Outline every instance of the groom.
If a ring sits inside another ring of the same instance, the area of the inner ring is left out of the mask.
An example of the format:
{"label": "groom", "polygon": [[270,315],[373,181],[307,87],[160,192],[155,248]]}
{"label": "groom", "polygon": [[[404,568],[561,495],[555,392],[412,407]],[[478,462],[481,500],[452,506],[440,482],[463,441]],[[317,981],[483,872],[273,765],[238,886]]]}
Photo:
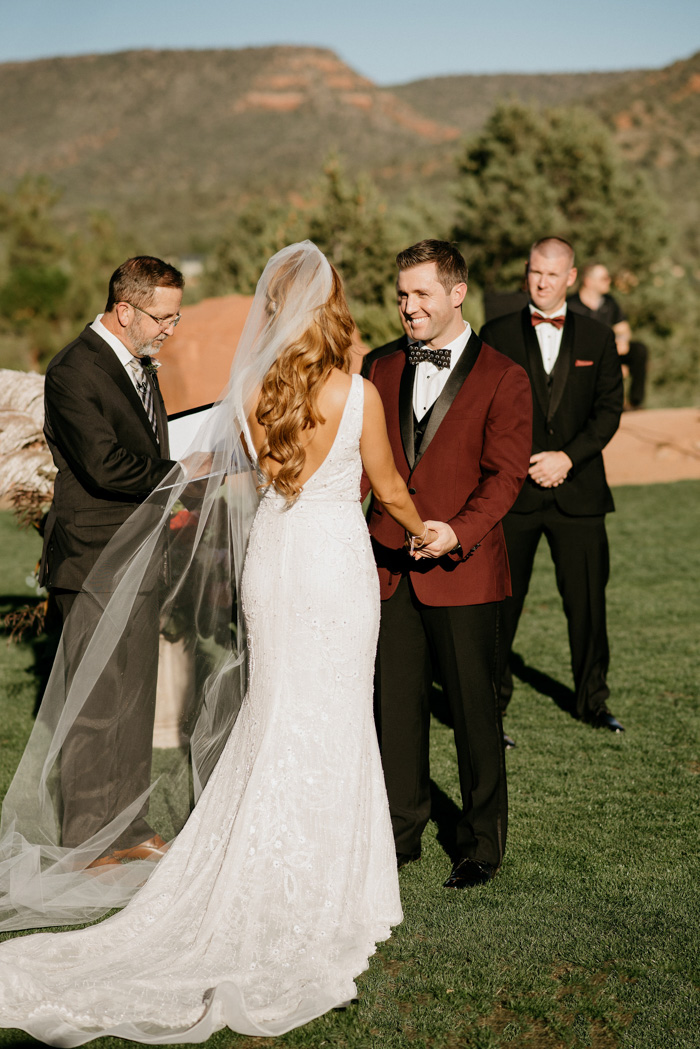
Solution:
{"label": "groom", "polygon": [[[100,610],[90,595],[80,589],[111,537],[176,464],[169,459],[167,418],[152,359],[178,323],[184,280],[178,269],[156,258],[144,256],[127,260],[112,274],[105,311],[49,363],[45,387],[45,434],[57,468],[54,496],[45,527],[40,582],[49,588],[51,603],[66,624],[62,644],[67,666],[73,670],[83,655]],[[61,754],[62,845],[72,848],[84,843],[130,805],[139,809],[114,843],[120,848],[89,865],[115,864],[126,858],[158,858],[165,843],[146,822],[147,803],[135,804],[149,787],[157,673],[158,633],[158,598],[153,587],[137,596],[125,642],[110,659],[63,743]]]}
{"label": "groom", "polygon": [[424,521],[429,518],[434,537],[415,561],[406,553],[404,532],[376,501],[371,506],[369,524],[380,580],[382,610],[375,679],[377,723],[399,866],[420,858],[422,833],[431,813],[428,753],[431,686],[436,677],[442,685],[453,716],[463,811],[457,827],[455,864],[444,886],[458,888],[484,883],[494,876],[502,861],[506,841],[507,795],[497,676],[500,605],[511,589],[501,520],[514,502],[527,474],[531,440],[532,399],[525,370],[483,343],[462,318],[461,308],[467,289],[467,269],[463,257],[451,243],[427,239],[399,253],[397,289],[399,311],[406,336],[369,354],[366,370],[382,396],[394,458]]}

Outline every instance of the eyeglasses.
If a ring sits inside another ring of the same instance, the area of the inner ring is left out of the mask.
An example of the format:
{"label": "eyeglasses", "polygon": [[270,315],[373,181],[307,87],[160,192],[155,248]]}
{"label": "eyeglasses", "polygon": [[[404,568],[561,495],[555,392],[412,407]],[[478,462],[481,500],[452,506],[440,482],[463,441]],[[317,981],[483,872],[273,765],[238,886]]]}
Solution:
{"label": "eyeglasses", "polygon": [[126,304],[144,314],[157,324],[162,331],[177,327],[181,319],[181,314],[177,314],[175,317],[165,318],[159,318],[151,314],[134,304],[124,300]]}

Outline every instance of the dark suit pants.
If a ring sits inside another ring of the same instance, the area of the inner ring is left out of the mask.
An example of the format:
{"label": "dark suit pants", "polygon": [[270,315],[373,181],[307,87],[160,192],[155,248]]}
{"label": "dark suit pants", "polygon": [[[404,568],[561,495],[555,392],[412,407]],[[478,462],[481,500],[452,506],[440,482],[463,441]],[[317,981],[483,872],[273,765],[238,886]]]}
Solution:
{"label": "dark suit pants", "polygon": [[456,830],[456,853],[499,866],[504,853],[507,825],[507,800],[505,766],[497,682],[500,603],[467,606],[435,607],[423,605],[415,598],[407,578],[403,578],[395,594],[382,605],[375,683],[377,725],[397,853],[420,853],[421,836],[430,815],[429,740],[431,686],[436,677],[442,684],[453,718],[463,811]]}
{"label": "dark suit pants", "polygon": [[[557,585],[561,596],[567,621],[578,716],[584,719],[604,707],[609,694],[606,679],[609,662],[609,650],[606,625],[605,589],[609,575],[609,550],[603,515],[582,517],[566,515],[557,508],[553,493],[543,493],[542,507],[531,513],[508,513],[503,523],[510,565],[513,596],[503,602],[503,655],[504,665],[501,698],[504,709],[512,692],[512,676],[506,666],[529,585],[536,551],[542,534],[547,538],[555,568]],[[544,635],[539,642],[543,648],[548,642]]]}
{"label": "dark suit pants", "polygon": [[[150,780],[158,659],[159,613],[157,591],[137,595],[126,633],[108,661],[99,679],[65,739],[61,752],[62,844],[71,848],[79,845],[105,826],[150,787]],[[83,655],[102,610],[89,594],[55,590],[51,594],[64,620],[63,644],[68,686]],[[151,838],[153,831],[145,819],[149,805],[147,800],[140,804],[130,824],[113,843],[114,847],[127,848]]]}
{"label": "dark suit pants", "polygon": [[629,403],[632,408],[640,408],[645,398],[646,376],[647,372],[648,352],[646,344],[634,340],[630,345],[628,354],[620,356],[620,363],[627,366],[630,380],[628,394]]}

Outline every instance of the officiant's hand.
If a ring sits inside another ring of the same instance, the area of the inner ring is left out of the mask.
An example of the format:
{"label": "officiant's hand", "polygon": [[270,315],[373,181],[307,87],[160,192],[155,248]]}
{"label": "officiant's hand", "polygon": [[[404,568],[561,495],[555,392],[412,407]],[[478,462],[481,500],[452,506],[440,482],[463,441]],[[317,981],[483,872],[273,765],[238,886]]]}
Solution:
{"label": "officiant's hand", "polygon": [[445,522],[427,521],[423,522],[429,527],[429,537],[430,541],[426,543],[412,555],[417,559],[426,558],[439,558],[459,545],[459,541],[451,526]]}
{"label": "officiant's hand", "polygon": [[196,480],[212,472],[213,458],[213,453],[194,452],[184,458],[181,463],[188,480]]}

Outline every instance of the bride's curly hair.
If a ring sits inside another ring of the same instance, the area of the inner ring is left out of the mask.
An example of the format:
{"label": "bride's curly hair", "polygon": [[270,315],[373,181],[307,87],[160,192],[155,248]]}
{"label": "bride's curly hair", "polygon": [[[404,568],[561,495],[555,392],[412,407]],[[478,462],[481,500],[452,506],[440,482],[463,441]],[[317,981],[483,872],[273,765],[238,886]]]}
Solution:
{"label": "bride's curly hair", "polygon": [[[298,498],[302,488],[298,478],[305,464],[305,449],[301,439],[303,433],[325,422],[318,409],[318,395],[332,369],[336,368],[346,373],[350,371],[352,337],[355,325],[348,308],[339,274],[331,264],[332,282],[330,295],[326,302],[315,310],[311,324],[282,351],[264,378],[256,412],[257,421],[264,427],[266,438],[258,459],[265,481],[263,487],[272,486],[285,497],[290,505]],[[275,276],[268,289],[268,312],[272,317],[282,309],[288,293],[293,287],[294,267],[285,267]],[[281,465],[275,476],[265,463],[270,460]]]}

